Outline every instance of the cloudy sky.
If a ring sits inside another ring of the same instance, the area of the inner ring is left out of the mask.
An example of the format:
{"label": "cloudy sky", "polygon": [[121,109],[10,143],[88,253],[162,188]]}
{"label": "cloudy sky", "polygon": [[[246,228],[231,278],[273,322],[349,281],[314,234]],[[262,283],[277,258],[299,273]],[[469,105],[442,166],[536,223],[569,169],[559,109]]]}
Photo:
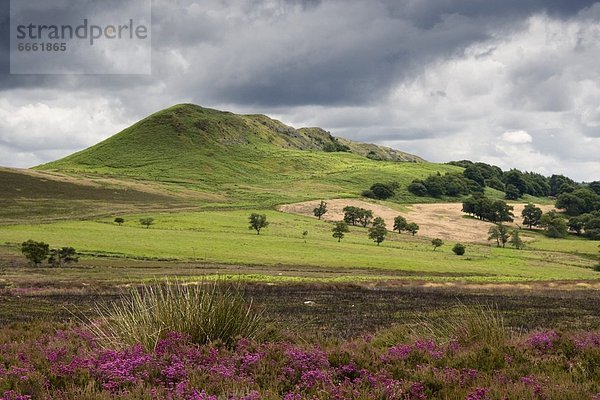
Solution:
{"label": "cloudy sky", "polygon": [[[153,0],[152,5],[152,75],[9,75],[9,3],[2,0],[0,33],[4,40],[0,44],[0,166],[28,167],[51,160],[97,143],[150,113],[184,101],[241,113],[264,113],[295,127],[320,126],[338,136],[387,145],[438,162],[468,159],[547,174],[562,173],[579,180],[600,180],[600,2],[577,0],[240,0]],[[110,5],[110,1],[76,0],[81,4]],[[112,60],[88,59],[79,62],[100,63]],[[56,0],[57,8],[70,0]]]}

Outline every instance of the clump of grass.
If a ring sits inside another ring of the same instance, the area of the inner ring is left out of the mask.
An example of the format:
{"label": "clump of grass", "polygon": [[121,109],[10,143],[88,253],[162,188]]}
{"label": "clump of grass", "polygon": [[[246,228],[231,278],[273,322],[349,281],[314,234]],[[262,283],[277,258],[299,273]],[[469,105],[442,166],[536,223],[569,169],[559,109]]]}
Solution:
{"label": "clump of grass", "polygon": [[88,324],[88,328],[96,335],[101,346],[111,348],[137,344],[141,344],[147,349],[153,349],[159,340],[171,332],[177,332],[187,335],[193,343],[202,344],[219,342],[230,347],[238,337],[255,338],[262,329],[262,312],[256,310],[251,301],[247,303],[238,286],[217,281],[211,282],[202,282],[190,284],[179,281],[156,282],[137,288],[133,288],[118,301],[110,305],[98,305],[99,319]]}
{"label": "clump of grass", "polygon": [[506,342],[509,336],[509,332],[505,325],[503,316],[496,307],[483,304],[468,305],[460,304],[451,308],[450,315],[443,318],[434,319],[430,317],[422,317],[419,322],[411,327],[413,334],[418,337],[421,336],[430,337],[440,342],[455,340],[465,344],[474,343],[483,343],[489,345],[498,345]]}

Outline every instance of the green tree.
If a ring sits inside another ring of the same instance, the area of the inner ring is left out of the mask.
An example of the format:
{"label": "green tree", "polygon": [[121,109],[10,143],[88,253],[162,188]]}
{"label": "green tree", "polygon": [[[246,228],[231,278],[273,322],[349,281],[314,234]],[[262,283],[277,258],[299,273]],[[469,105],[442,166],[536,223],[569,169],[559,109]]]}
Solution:
{"label": "green tree", "polygon": [[566,236],[568,231],[568,227],[566,222],[564,218],[559,215],[553,210],[552,210],[542,215],[539,225],[544,228],[548,237],[555,238],[562,238]]}
{"label": "green tree", "polygon": [[342,220],[343,221],[338,221],[332,229],[333,234],[332,235],[333,237],[338,239],[339,243],[343,237],[344,239],[345,233],[349,233],[349,228],[347,223],[346,222]]}
{"label": "green tree", "polygon": [[534,225],[536,227],[539,223],[542,215],[542,210],[534,205],[535,204],[528,203],[524,208],[521,214],[523,218],[523,224],[529,227],[530,231]]}
{"label": "green tree", "polygon": [[509,244],[519,250],[523,248],[524,247],[524,243],[522,239],[520,237],[520,230],[518,229],[513,229],[510,235]]}
{"label": "green tree", "polygon": [[409,232],[410,232],[413,237],[418,231],[420,227],[419,226],[419,225],[413,222],[407,224],[405,229]]}
{"label": "green tree", "polygon": [[489,233],[488,240],[496,240],[497,244],[497,247],[504,247],[508,240],[510,235],[509,234],[508,228],[504,225],[500,223],[493,226],[489,228],[488,235]]}
{"label": "green tree", "polygon": [[313,213],[316,217],[320,220],[323,215],[327,212],[327,203],[324,201],[322,199],[318,207],[314,208]]}
{"label": "green tree", "polygon": [[459,243],[457,243],[453,246],[452,251],[457,255],[464,255],[465,251],[465,246]]}
{"label": "green tree", "polygon": [[343,220],[347,223],[352,225],[354,227],[357,223],[360,215],[360,208],[353,206],[347,206],[343,208],[344,216]]}
{"label": "green tree", "polygon": [[63,247],[59,249],[54,249],[50,250],[48,259],[48,263],[53,266],[58,267],[64,264],[75,263],[79,261],[79,259],[76,255],[76,250],[72,247]]}
{"label": "green tree", "polygon": [[373,214],[372,210],[368,210],[361,208],[359,208],[357,221],[364,227],[367,227],[371,221],[372,217],[373,219]]}
{"label": "green tree", "polygon": [[391,183],[376,183],[372,185],[368,191],[369,195],[365,197],[370,197],[382,200],[384,200],[394,196],[396,190],[399,186],[397,182],[393,182]]}
{"label": "green tree", "polygon": [[408,224],[407,220],[403,217],[399,215],[400,216],[395,217],[394,220],[393,230],[399,232],[397,233],[401,233],[404,229],[405,230]]}
{"label": "green tree", "polygon": [[125,221],[125,219],[121,217],[118,217],[114,219],[114,222],[118,224],[120,227]]}
{"label": "green tree", "polygon": [[150,226],[154,224],[154,219],[151,217],[146,217],[148,218],[143,218],[139,219],[139,223],[143,226],[144,226],[148,229]]}
{"label": "green tree", "polygon": [[49,254],[49,246],[47,243],[30,240],[22,243],[21,247],[21,251],[24,256],[28,259],[35,265],[40,264]]}
{"label": "green tree", "polygon": [[380,217],[376,217],[373,221],[373,225],[369,229],[368,234],[369,238],[376,242],[378,246],[385,240],[385,236],[387,235],[387,231],[385,221]]}
{"label": "green tree", "polygon": [[431,243],[433,247],[433,251],[435,251],[437,247],[441,247],[443,245],[443,241],[441,239],[437,238],[431,241]]}
{"label": "green tree", "polygon": [[423,181],[418,180],[414,180],[408,187],[409,192],[421,197],[426,196],[427,196],[428,192],[427,188],[424,184]]}
{"label": "green tree", "polygon": [[517,200],[520,196],[521,198],[521,193],[518,188],[515,185],[511,184],[507,184],[505,190],[505,198],[509,200]]}
{"label": "green tree", "polygon": [[258,235],[260,234],[260,230],[264,228],[268,227],[269,223],[265,214],[261,214],[253,213],[249,216],[249,230],[256,230]]}
{"label": "green tree", "polygon": [[581,235],[581,234],[585,227],[587,222],[589,221],[589,217],[588,219],[589,214],[582,214],[582,215],[575,217],[571,217],[568,221],[568,225],[567,223],[569,230],[570,230],[576,233],[577,235]]}

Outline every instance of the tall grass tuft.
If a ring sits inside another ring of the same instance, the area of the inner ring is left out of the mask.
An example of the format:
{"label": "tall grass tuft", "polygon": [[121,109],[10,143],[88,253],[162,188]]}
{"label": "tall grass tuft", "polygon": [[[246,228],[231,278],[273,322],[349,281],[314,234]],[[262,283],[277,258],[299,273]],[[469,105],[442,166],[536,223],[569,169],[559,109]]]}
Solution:
{"label": "tall grass tuft", "polygon": [[468,305],[460,304],[451,308],[451,314],[442,319],[433,319],[424,317],[416,324],[412,326],[413,335],[418,337],[424,336],[433,338],[441,342],[453,340],[457,340],[464,344],[474,343],[476,342],[491,345],[499,345],[505,343],[509,336],[509,331],[505,325],[504,318],[498,309],[493,306],[482,304]]}
{"label": "tall grass tuft", "polygon": [[88,327],[96,336],[101,347],[114,348],[141,343],[147,350],[154,349],[158,341],[170,332],[178,332],[187,335],[193,343],[201,344],[219,342],[231,347],[237,337],[255,338],[262,329],[262,312],[256,310],[252,303],[246,301],[238,286],[217,281],[212,282],[200,282],[196,284],[189,284],[179,281],[156,282],[137,288],[133,288],[118,301],[110,305],[101,305],[97,306],[100,317],[96,321],[88,323]]}

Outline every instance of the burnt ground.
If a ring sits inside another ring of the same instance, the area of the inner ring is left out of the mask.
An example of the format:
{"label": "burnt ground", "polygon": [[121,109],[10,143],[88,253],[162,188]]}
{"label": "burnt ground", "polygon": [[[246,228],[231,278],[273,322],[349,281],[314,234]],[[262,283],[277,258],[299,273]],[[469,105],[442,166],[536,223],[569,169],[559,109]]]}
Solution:
{"label": "burnt ground", "polygon": [[[457,311],[455,305],[487,305],[495,308],[504,315],[507,326],[519,330],[528,330],[545,328],[572,329],[600,329],[600,290],[526,289],[452,288],[430,287],[410,285],[372,287],[348,285],[320,284],[269,285],[265,284],[247,284],[244,288],[245,295],[264,311],[268,321],[278,327],[289,328],[295,331],[313,333],[343,338],[353,337],[397,324],[415,323],[424,319],[442,319]],[[0,291],[0,325],[16,322],[50,321],[61,322],[94,316],[96,303],[118,301],[120,295],[108,291],[93,293],[79,290],[75,293],[36,293],[30,290],[21,292],[7,289]]]}

